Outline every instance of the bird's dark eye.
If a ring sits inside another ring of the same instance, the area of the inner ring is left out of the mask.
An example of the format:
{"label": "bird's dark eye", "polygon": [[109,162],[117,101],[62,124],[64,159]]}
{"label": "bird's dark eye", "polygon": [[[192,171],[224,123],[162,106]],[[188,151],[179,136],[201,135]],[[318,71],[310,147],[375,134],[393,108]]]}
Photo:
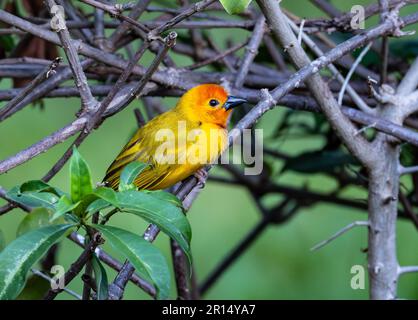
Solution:
{"label": "bird's dark eye", "polygon": [[213,107],[217,106],[219,103],[219,101],[215,99],[211,99],[209,102],[210,106]]}

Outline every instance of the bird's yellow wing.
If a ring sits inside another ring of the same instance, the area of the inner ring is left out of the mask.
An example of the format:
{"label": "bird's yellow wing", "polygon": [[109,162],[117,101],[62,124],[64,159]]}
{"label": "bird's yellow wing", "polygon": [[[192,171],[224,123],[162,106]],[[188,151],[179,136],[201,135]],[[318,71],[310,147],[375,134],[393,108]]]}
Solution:
{"label": "bird's yellow wing", "polygon": [[[161,163],[156,158],[157,149],[164,143],[166,143],[165,152],[166,155],[173,155],[177,157],[185,154],[187,147],[178,145],[173,139],[178,139],[179,135],[175,114],[171,113],[169,117],[165,114],[160,115],[149,122],[143,127],[139,129],[131,139],[125,146],[110,166],[103,181],[111,188],[116,189],[118,188],[121,172],[126,165],[134,161],[145,163],[151,165],[138,176],[134,182],[139,189],[145,189],[152,190],[165,188],[186,177],[193,173],[195,169],[178,163],[178,158],[176,158],[174,163]],[[157,141],[156,137],[158,130],[167,128],[165,127],[173,128],[173,134],[171,138],[169,137],[164,141]]]}
{"label": "bird's yellow wing", "polygon": [[117,189],[120,179],[121,172],[126,165],[134,161],[137,161],[149,164],[149,167],[144,170],[135,180],[135,185],[141,189],[151,189],[157,183],[166,177],[169,172],[169,166],[162,166],[157,164],[153,156],[153,150],[147,142],[140,130],[127,144],[116,158],[107,171],[104,180],[108,186],[114,189]]}

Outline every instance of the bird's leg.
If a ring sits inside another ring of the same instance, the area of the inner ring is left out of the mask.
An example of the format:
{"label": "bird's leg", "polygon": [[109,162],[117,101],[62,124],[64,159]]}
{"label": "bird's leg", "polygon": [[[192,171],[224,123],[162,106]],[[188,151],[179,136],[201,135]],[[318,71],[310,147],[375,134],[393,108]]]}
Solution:
{"label": "bird's leg", "polygon": [[203,168],[201,168],[194,173],[194,177],[198,180],[198,185],[202,188],[204,188],[208,175],[208,172]]}

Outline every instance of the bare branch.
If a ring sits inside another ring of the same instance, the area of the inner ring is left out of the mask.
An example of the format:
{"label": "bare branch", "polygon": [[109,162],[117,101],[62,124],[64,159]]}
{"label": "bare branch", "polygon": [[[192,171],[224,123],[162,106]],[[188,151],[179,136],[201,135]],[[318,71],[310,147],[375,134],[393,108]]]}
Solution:
{"label": "bare branch", "polygon": [[397,94],[402,96],[403,95],[407,95],[414,91],[417,88],[418,84],[418,58],[415,59],[415,60],[408,71],[405,75],[400,83],[397,88]]}
{"label": "bare branch", "polygon": [[369,226],[369,222],[367,221],[355,221],[342,228],[329,238],[317,244],[309,250],[314,251],[318,250],[331,242],[348,231],[356,227],[361,226]]}
{"label": "bare branch", "polygon": [[355,70],[362,60],[369,50],[372,45],[371,41],[361,52],[350,69],[345,79],[340,91],[338,98],[338,104],[342,106],[343,97],[348,84]]}
{"label": "bare branch", "polygon": [[[40,271],[36,269],[32,268],[31,271],[33,274],[51,283],[53,280],[52,278]],[[78,300],[81,300],[82,298],[80,295],[71,290],[67,288],[63,288],[63,291],[67,293],[72,296]]]}
{"label": "bare branch", "polygon": [[240,88],[243,84],[246,76],[249,70],[249,68],[254,59],[257,54],[259,47],[263,38],[265,27],[265,18],[262,14],[258,19],[256,24],[250,41],[246,49],[246,53],[240,65],[240,68],[234,83],[234,88]]}
{"label": "bare branch", "polygon": [[[353,154],[366,166],[373,161],[373,156],[370,155],[368,142],[361,136],[354,136],[357,130],[353,124],[343,115],[336,101],[333,97],[328,87],[317,72],[320,70],[316,66],[312,73],[306,80],[307,84],[322,110],[343,141]],[[288,48],[289,54],[294,63],[299,69],[313,64],[298,43],[296,38],[290,28],[278,4],[270,0],[259,0],[258,2],[265,16],[275,35],[281,43],[284,48]],[[325,56],[320,59],[323,60]]]}
{"label": "bare branch", "polygon": [[[67,28],[65,25],[65,20],[63,19],[60,21],[62,25],[57,32],[61,42],[62,46],[67,58],[75,80],[76,86],[80,91],[81,100],[82,104],[82,112],[91,110],[96,107],[97,103],[96,99],[92,95],[85,75],[79,59],[75,45],[75,41],[71,39],[71,37]],[[52,8],[57,5],[54,0],[47,0],[46,4],[50,13],[52,17],[56,17],[57,13],[53,13]]]}
{"label": "bare branch", "polygon": [[[97,246],[103,243],[103,239],[101,237],[99,233],[96,233],[77,260],[71,265],[70,269],[66,272],[64,276],[64,280],[65,286],[73,280],[81,271],[84,266],[90,258]],[[59,293],[64,290],[59,288],[57,289],[51,289],[44,295],[44,300],[53,300]]]}
{"label": "bare branch", "polygon": [[403,267],[399,267],[398,274],[399,276],[403,275],[407,273],[414,273],[418,272],[418,266],[405,266]]}
{"label": "bare branch", "polygon": [[56,73],[55,69],[58,68],[62,58],[57,58],[37,76],[23,89],[22,89],[18,95],[17,95],[3,107],[0,111],[0,122],[4,120],[8,115],[14,113],[13,108],[15,108],[17,104],[23,100],[35,87],[46,79],[52,76]]}

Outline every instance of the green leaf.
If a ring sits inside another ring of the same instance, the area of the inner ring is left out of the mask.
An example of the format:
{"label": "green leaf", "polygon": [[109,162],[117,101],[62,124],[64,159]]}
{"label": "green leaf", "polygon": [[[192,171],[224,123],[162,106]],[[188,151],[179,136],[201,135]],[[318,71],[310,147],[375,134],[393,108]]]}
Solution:
{"label": "green leaf", "polygon": [[252,0],[220,0],[221,3],[224,8],[228,14],[232,15],[233,14],[238,14],[244,12],[246,8],[247,8],[251,1]]}
{"label": "green leaf", "polygon": [[133,185],[134,181],[139,174],[146,168],[150,165],[148,164],[142,163],[138,161],[134,161],[124,167],[121,173],[119,187],[119,191],[123,191],[128,190],[135,189],[135,186]]}
{"label": "green leaf", "polygon": [[56,206],[56,210],[50,219],[50,223],[51,222],[57,219],[65,214],[65,213],[70,212],[76,208],[80,203],[80,201],[76,203],[72,203],[70,199],[65,195],[63,195],[59,200]]}
{"label": "green leaf", "polygon": [[79,217],[85,217],[87,213],[87,209],[90,205],[92,203],[97,200],[97,196],[93,193],[92,193],[84,196],[83,198],[79,203],[74,209],[73,213]]}
{"label": "green leaf", "polygon": [[26,182],[21,185],[20,190],[22,192],[40,192],[49,189],[50,187],[48,184],[40,180],[32,180]]}
{"label": "green leaf", "polygon": [[51,215],[51,211],[45,208],[36,208],[29,213],[25,215],[25,216],[20,223],[17,229],[16,235],[19,237],[28,232],[43,227],[51,225],[50,220]]}
{"label": "green leaf", "polygon": [[20,188],[20,192],[48,192],[53,193],[60,197],[64,194],[62,191],[57,188],[53,187],[46,183],[40,180],[32,180],[26,182],[22,184]]}
{"label": "green leaf", "polygon": [[183,205],[181,201],[176,196],[171,193],[162,190],[158,190],[152,191],[144,190],[142,191],[160,200],[166,201],[171,203],[181,208],[182,208]]}
{"label": "green leaf", "polygon": [[90,213],[91,212],[97,212],[106,208],[110,206],[110,204],[106,201],[102,199],[98,199],[94,201],[87,207],[86,211]]}
{"label": "green leaf", "polygon": [[319,151],[309,152],[303,153],[286,161],[285,165],[282,170],[282,172],[289,170],[304,173],[329,172],[332,172],[335,168],[350,164],[357,164],[356,159],[352,155],[348,154],[341,150],[335,150],[333,151]]}
{"label": "green leaf", "polygon": [[154,246],[136,234],[114,227],[103,225],[94,225],[95,228],[102,232],[105,237],[117,251],[121,252],[132,264],[140,275],[147,279],[150,279],[157,289],[157,299],[167,299],[170,291],[170,272],[166,260],[160,251]]}
{"label": "green leaf", "polygon": [[191,262],[191,257],[189,244],[191,239],[191,228],[187,219],[180,208],[170,202],[163,201],[145,192],[129,190],[131,191],[128,191],[117,193],[118,204],[122,210],[139,216],[151,223],[155,224],[165,233],[175,240],[176,240]]}
{"label": "green leaf", "polygon": [[31,208],[43,207],[51,209],[54,209],[56,204],[59,199],[55,194],[47,192],[20,192],[19,187],[11,188],[7,194],[7,197],[14,201],[22,204],[27,206]]}
{"label": "green leaf", "polygon": [[73,203],[75,203],[83,199],[83,197],[92,193],[93,189],[91,177],[89,167],[76,148],[74,146],[73,150],[73,154],[71,158],[70,165],[71,194],[71,199]]}
{"label": "green leaf", "polygon": [[107,300],[108,298],[108,281],[107,274],[103,266],[99,260],[94,254],[92,257],[92,264],[95,276],[95,278],[97,289],[97,300]]}
{"label": "green leaf", "polygon": [[47,251],[51,246],[55,243],[74,225],[70,224],[59,224],[45,227],[31,231],[16,239],[7,246],[0,254],[0,300],[8,300],[15,299],[24,287],[26,279],[26,275],[32,265],[36,263]]}
{"label": "green leaf", "polygon": [[118,199],[117,198],[117,194],[113,189],[106,187],[99,187],[101,188],[97,188],[94,192],[94,196],[95,195],[103,200],[116,207],[119,207]]}

